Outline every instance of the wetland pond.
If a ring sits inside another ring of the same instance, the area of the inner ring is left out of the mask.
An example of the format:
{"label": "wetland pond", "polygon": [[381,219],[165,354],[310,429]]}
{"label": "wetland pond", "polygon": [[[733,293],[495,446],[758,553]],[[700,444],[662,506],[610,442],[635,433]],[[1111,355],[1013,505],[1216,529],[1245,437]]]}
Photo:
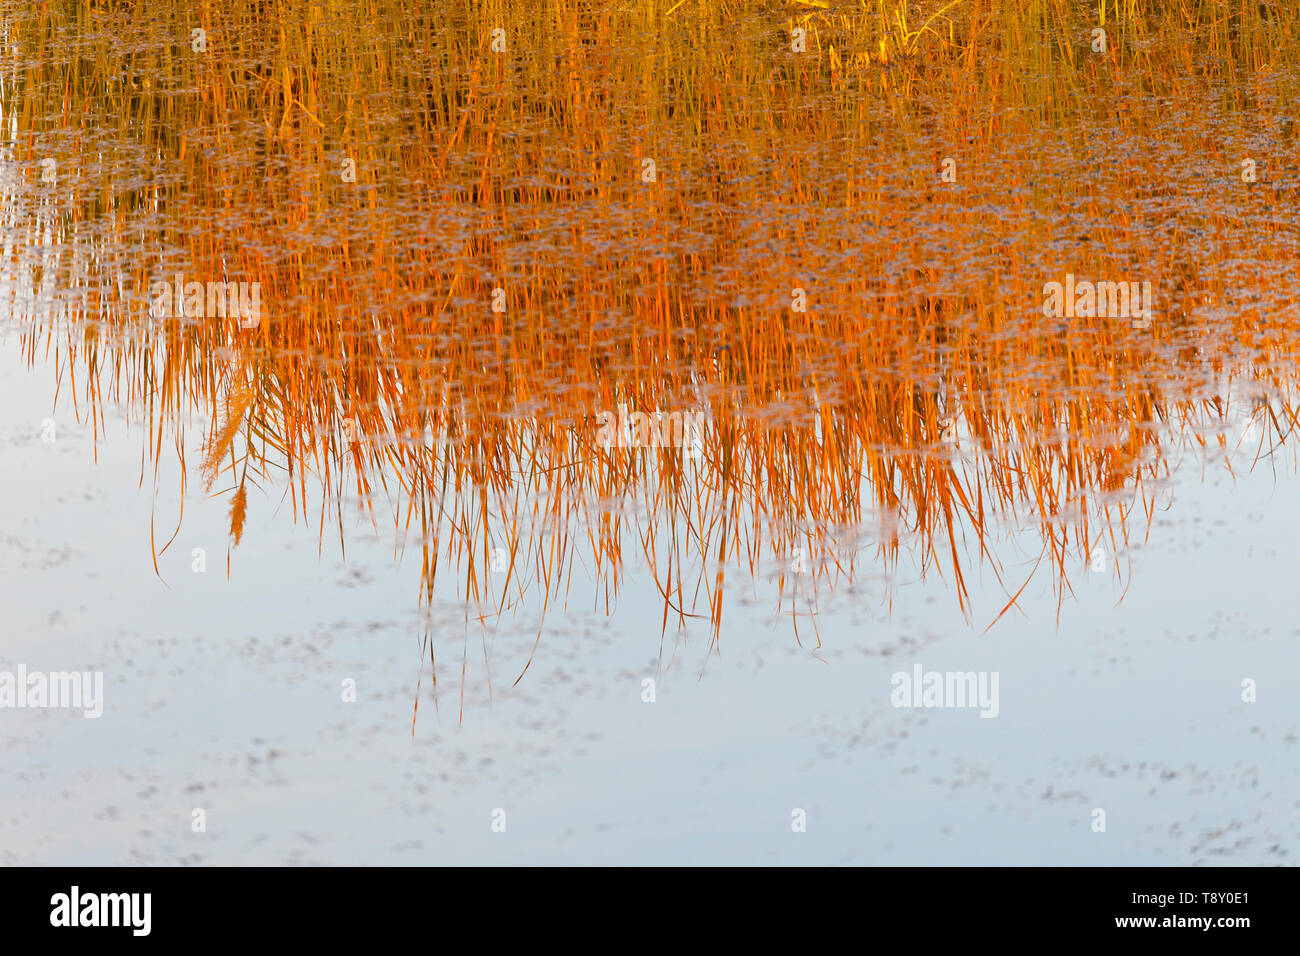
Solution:
{"label": "wetland pond", "polygon": [[444,3],[297,1],[233,4],[0,1],[0,465],[0,864],[483,864],[487,863],[1292,864],[1300,851],[1297,386],[1300,350],[1300,13],[1255,3],[1235,17],[1138,11],[1099,28],[1097,4],[901,4],[907,21],[864,14],[889,3]]}

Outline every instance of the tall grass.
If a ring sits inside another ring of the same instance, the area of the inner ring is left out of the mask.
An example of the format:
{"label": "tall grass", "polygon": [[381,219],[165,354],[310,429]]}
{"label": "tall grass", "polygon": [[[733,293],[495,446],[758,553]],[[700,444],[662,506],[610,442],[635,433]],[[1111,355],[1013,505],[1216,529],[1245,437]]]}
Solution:
{"label": "tall grass", "polygon": [[[990,568],[1014,602],[1026,574],[992,547],[1000,523],[1035,527],[1059,596],[1097,546],[1116,554],[1148,528],[1160,483],[1189,446],[1228,445],[1225,382],[1253,403],[1270,445],[1290,434],[1297,351],[1294,84],[1300,13],[1279,3],[969,0],[956,3],[570,3],[271,0],[260,3],[4,3],[3,131],[14,174],[6,182],[6,289],[29,359],[54,354],[87,416],[120,399],[148,423],[151,459],[181,446],[176,422],[196,410],[209,420],[205,478],[232,497],[232,540],[242,536],[250,481],[284,483],[296,514],[342,533],[345,494],[421,542],[420,601],[433,602],[445,587],[479,607],[478,618],[562,602],[577,566],[613,601],[629,549],[648,558],[662,595],[664,628],[700,621],[719,640],[727,574],[789,566],[798,547],[823,585],[870,560],[892,568],[903,548],[950,581],[964,609],[971,564]],[[222,321],[156,323],[146,332],[148,283],[172,277],[260,281],[267,319],[253,332]],[[1159,312],[1149,331],[1099,317],[1052,323],[1040,314],[1042,284],[1066,274],[1155,280]],[[594,416],[619,406],[668,412],[703,404],[710,414],[702,463],[672,452],[599,447]],[[844,530],[874,522],[879,532],[865,555]],[[176,519],[161,515],[154,548],[165,555]],[[1237,177],[1244,157],[1260,162],[1258,183]],[[57,159],[58,183],[38,179],[44,157]],[[957,161],[957,183],[939,180],[942,159]],[[191,30],[207,31],[208,52],[192,52]],[[1093,27],[1107,30],[1106,53],[1091,50]],[[957,453],[942,440],[946,421],[956,422]],[[792,311],[792,289],[806,290],[808,311]],[[496,547],[509,556],[506,574],[491,570]],[[794,28],[806,30],[807,52],[792,51]],[[493,29],[505,30],[506,52],[493,52]]]}

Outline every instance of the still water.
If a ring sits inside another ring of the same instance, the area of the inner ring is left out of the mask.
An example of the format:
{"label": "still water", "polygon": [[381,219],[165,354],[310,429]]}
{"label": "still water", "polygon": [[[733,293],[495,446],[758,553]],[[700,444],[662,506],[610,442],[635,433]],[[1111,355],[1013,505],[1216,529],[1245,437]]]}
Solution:
{"label": "still water", "polygon": [[[1106,52],[1091,49],[1086,11],[1033,37],[1016,13],[964,6],[926,33],[783,4],[450,4],[448,12],[359,17],[339,3],[283,2],[248,12],[196,13],[183,4],[0,3],[0,187],[5,195],[0,283],[0,741],[0,861],[7,863],[1292,863],[1300,831],[1295,695],[1300,679],[1292,582],[1300,553],[1295,388],[1300,331],[1295,59],[1275,18],[1220,27],[1150,17],[1110,23]],[[5,704],[3,673],[100,675],[99,709]]]}

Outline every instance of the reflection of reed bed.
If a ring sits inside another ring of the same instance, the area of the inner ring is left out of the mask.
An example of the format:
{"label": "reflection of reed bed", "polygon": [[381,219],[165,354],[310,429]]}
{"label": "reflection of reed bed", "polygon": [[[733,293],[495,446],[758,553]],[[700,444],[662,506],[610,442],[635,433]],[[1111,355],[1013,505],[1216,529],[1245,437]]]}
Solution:
{"label": "reflection of reed bed", "polygon": [[[1024,361],[995,334],[948,339],[941,388],[927,369],[917,382],[903,374],[916,343],[890,342],[885,323],[866,351],[831,375],[826,366],[790,391],[791,369],[817,357],[809,339],[798,349],[776,348],[771,327],[751,340],[731,339],[742,360],[694,364],[695,382],[684,388],[679,366],[665,365],[654,379],[617,330],[605,330],[600,355],[626,377],[642,368],[636,387],[619,389],[599,370],[539,353],[488,369],[472,340],[434,352],[388,329],[382,345],[358,328],[257,349],[234,327],[198,326],[159,340],[152,349],[114,355],[110,382],[88,353],[74,353],[91,395],[150,401],[150,449],[158,449],[183,408],[206,409],[212,425],[204,477],[234,490],[287,473],[295,513],[318,501],[314,520],[332,523],[337,499],[350,489],[373,509],[389,508],[397,529],[416,529],[425,547],[423,598],[432,600],[440,570],[486,613],[514,607],[534,585],[555,599],[576,560],[616,591],[624,549],[630,540],[653,557],[648,540],[672,540],[675,575],[692,568],[696,580],[664,585],[666,606],[679,621],[705,612],[719,626],[720,594],[707,569],[728,566],[754,575],[800,549],[814,577],[862,560],[830,546],[841,530],[867,521],[888,529],[878,559],[888,569],[906,548],[950,579],[964,607],[966,566],[989,562],[1012,594],[1019,586],[985,538],[986,529],[1008,522],[1040,529],[1045,563],[1065,596],[1072,567],[1101,545],[1112,555],[1124,552],[1134,512],[1144,526],[1155,504],[1146,487],[1166,476],[1187,442],[1234,444],[1233,435],[1214,435],[1232,411],[1219,400],[1194,397],[1228,377],[1277,398],[1256,414],[1263,449],[1281,443],[1296,421],[1287,378],[1260,367],[1159,362],[1157,353],[1125,349],[1132,331],[1097,321],[1082,351],[1061,343],[1037,356],[1053,372],[1030,390],[1012,374]],[[698,457],[667,442],[648,449],[602,440],[601,415],[621,406],[648,410],[696,408],[702,394],[709,410]],[[555,389],[561,365],[584,387]],[[742,361],[760,338],[768,343],[762,361]],[[273,338],[312,329],[305,324],[278,326]],[[619,502],[636,502],[642,515],[629,514]],[[840,336],[830,336],[825,347],[839,353]]]}
{"label": "reflection of reed bed", "polygon": [[[862,566],[846,528],[881,521],[877,562],[892,568],[905,548],[950,580],[964,609],[971,561],[994,568],[1011,599],[1024,581],[990,531],[1003,520],[1036,528],[1059,595],[1100,545],[1116,555],[1151,519],[1154,491],[1187,441],[1206,441],[1230,411],[1213,400],[1228,375],[1275,397],[1259,421],[1271,444],[1290,432],[1297,345],[1295,214],[1271,206],[1269,168],[1295,143],[1283,120],[1294,97],[1300,11],[1208,1],[1167,9],[1051,3],[866,4],[862,9],[747,3],[626,4],[597,10],[564,2],[347,5],[287,0],[257,6],[61,2],[30,10],[2,2],[8,34],[0,117],[22,180],[6,197],[10,307],[29,323],[22,342],[34,362],[42,343],[72,362],[93,403],[120,396],[148,421],[150,454],[158,457],[184,411],[199,410],[210,420],[204,480],[232,497],[232,537],[239,540],[252,482],[284,481],[295,509],[326,528],[347,490],[421,539],[423,601],[455,592],[489,615],[561,600],[579,568],[614,596],[627,548],[646,554],[664,597],[664,621],[721,623],[723,571],[762,572],[768,562],[818,581]],[[264,322],[163,320],[143,334],[150,283],[179,273],[197,282],[259,282]],[[1065,276],[1151,281],[1156,306],[1148,329],[1094,316],[1044,317],[1044,286]],[[677,413],[709,409],[698,461],[670,448],[602,447],[598,416],[613,409]],[[1236,176],[1247,151],[1261,160],[1258,190]],[[47,154],[65,174],[47,188],[34,181]],[[1104,9],[1107,53],[1088,47]],[[807,52],[791,51],[793,26],[807,30]],[[193,52],[190,31],[202,28],[209,49]]]}

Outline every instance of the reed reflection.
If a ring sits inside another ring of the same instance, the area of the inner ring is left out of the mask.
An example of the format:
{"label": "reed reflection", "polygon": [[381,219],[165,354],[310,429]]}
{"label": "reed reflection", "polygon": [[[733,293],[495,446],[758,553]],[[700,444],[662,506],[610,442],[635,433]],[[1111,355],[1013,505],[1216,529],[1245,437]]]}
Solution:
{"label": "reed reflection", "polygon": [[[905,553],[945,579],[965,612],[972,568],[992,569],[1011,608],[1032,574],[1050,574],[1063,607],[1073,577],[1099,565],[1122,581],[1126,549],[1146,536],[1170,475],[1189,454],[1249,445],[1276,465],[1295,424],[1297,216],[1282,168],[1294,151],[1295,46],[1270,42],[1300,24],[1292,11],[1186,24],[1158,12],[1117,22],[1106,56],[1026,38],[1014,13],[958,3],[926,29],[829,12],[784,16],[726,3],[678,9],[710,42],[665,30],[651,4],[592,12],[566,4],[454,4],[438,14],[393,2],[376,18],[288,0],[218,14],[169,3],[4,5],[5,297],[17,343],[34,367],[70,370],[70,399],[91,419],[116,400],[147,425],[149,460],[183,451],[177,422],[196,411],[208,422],[203,460],[181,462],[209,490],[230,496],[231,547],[258,547],[244,536],[251,484],[288,492],[293,516],[347,535],[349,506],[419,542],[418,603],[465,599],[483,623],[530,608],[554,614],[581,573],[612,610],[631,555],[645,556],[662,602],[662,626],[722,636],[726,582],[775,572],[796,638],[816,647],[816,596],[868,567],[890,573]],[[1027,570],[998,529],[1031,530],[1042,546]],[[156,516],[155,554],[175,542],[183,516]],[[1061,37],[1087,32],[1088,16],[1054,8]],[[1094,297],[1132,283],[1142,291],[1119,312]],[[785,38],[795,24],[821,44],[797,54]],[[1245,178],[1241,158],[1255,157],[1266,175]]]}

